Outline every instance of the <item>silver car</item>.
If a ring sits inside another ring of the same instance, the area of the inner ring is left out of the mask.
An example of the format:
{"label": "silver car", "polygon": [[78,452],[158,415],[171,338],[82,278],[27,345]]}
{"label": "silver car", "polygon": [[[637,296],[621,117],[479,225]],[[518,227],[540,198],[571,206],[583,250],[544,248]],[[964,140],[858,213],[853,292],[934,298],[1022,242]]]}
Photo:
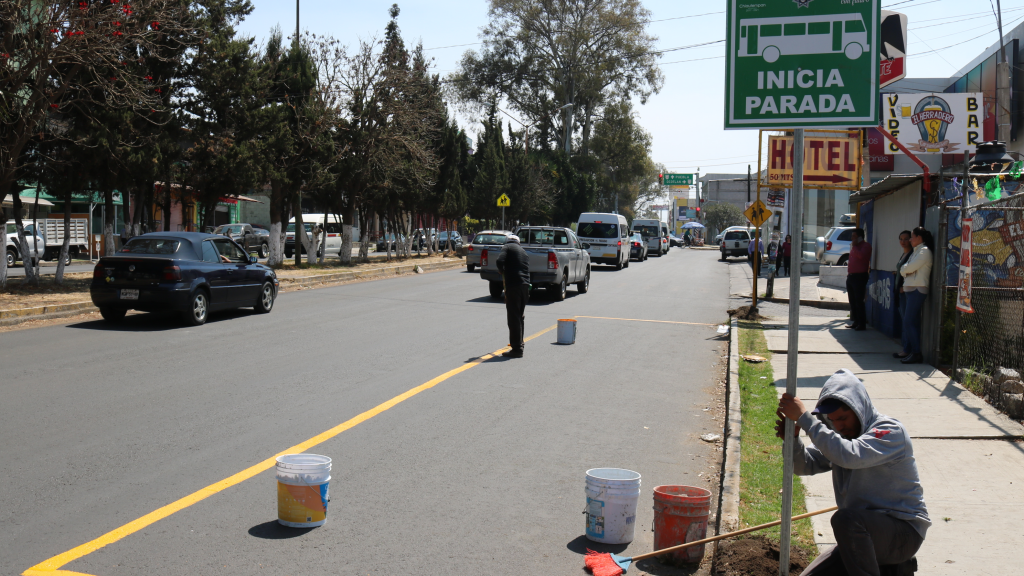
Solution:
{"label": "silver car", "polygon": [[466,262],[468,272],[474,272],[476,267],[480,265],[480,255],[482,250],[497,247],[500,252],[500,246],[504,245],[508,236],[514,234],[510,231],[500,230],[487,230],[481,232],[476,235],[471,243],[466,247]]}
{"label": "silver car", "polygon": [[821,264],[842,266],[846,265],[848,260],[852,241],[852,235],[855,227],[835,227],[830,229],[825,236],[816,238],[815,251],[815,255]]}

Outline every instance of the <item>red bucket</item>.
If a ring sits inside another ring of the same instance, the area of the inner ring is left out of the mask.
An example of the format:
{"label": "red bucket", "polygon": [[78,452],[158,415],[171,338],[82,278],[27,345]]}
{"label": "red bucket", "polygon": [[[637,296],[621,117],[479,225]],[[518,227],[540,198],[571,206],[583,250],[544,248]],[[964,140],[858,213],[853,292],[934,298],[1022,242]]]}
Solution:
{"label": "red bucket", "polygon": [[[703,488],[687,486],[666,485],[654,487],[654,549],[658,550],[706,538],[711,499],[711,492]],[[705,544],[660,556],[662,561],[671,564],[693,564],[701,562],[705,553]]]}

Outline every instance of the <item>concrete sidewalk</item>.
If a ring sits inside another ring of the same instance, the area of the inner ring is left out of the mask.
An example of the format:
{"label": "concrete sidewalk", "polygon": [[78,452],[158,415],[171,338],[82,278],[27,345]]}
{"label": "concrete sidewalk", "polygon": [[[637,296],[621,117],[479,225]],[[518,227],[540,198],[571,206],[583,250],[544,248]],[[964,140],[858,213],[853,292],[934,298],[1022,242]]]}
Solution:
{"label": "concrete sidewalk", "polygon": [[[807,302],[811,301],[832,302],[847,302],[846,292],[832,287],[821,285],[817,275],[805,275],[801,277],[800,290],[800,300]],[[743,266],[732,265],[730,269],[733,282],[733,294],[750,297],[752,285],[753,272],[749,265]],[[790,296],[790,283],[791,277],[776,277],[773,282],[773,298],[777,300],[788,300]],[[768,276],[763,271],[758,280],[758,297],[766,293]]]}
{"label": "concrete sidewalk", "polygon": [[[861,378],[878,410],[903,422],[914,440],[914,448],[932,526],[918,555],[919,574],[946,576],[966,574],[1008,575],[1020,573],[1019,552],[1024,533],[1024,425],[1005,416],[930,365],[904,365],[890,355],[899,349],[895,341],[872,329],[857,332],[843,328],[846,319],[809,315],[818,312],[803,308],[800,323],[798,395],[809,405],[817,399],[823,382],[839,368],[849,368]],[[788,318],[778,317],[764,322],[768,347],[774,352],[772,361],[778,394],[785,391],[788,347]],[[830,473],[802,478],[807,490],[806,506],[811,511],[836,504]],[[828,514],[812,518],[816,543],[821,547],[835,545]]]}

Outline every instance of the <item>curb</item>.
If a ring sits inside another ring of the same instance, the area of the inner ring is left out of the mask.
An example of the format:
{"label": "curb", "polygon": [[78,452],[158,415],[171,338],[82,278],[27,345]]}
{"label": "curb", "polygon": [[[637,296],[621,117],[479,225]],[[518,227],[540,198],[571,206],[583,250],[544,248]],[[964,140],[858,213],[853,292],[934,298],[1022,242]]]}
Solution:
{"label": "curb", "polygon": [[[837,310],[850,310],[850,306],[848,302],[843,302],[825,301],[821,300],[817,301],[813,300],[799,300],[800,306],[810,307],[822,309]],[[759,297],[759,300],[764,300],[775,303],[785,304],[789,304],[791,300],[774,297]]]}
{"label": "curb", "polygon": [[739,356],[738,349],[738,322],[734,317],[730,322],[730,339],[729,370],[727,394],[728,408],[726,422],[722,483],[720,490],[720,529],[719,533],[733,531],[739,528],[740,475],[741,413],[738,367]]}
{"label": "curb", "polygon": [[99,311],[91,301],[74,303],[6,310],[0,310],[0,326],[9,326],[32,320],[51,319],[77,315],[82,313]]}

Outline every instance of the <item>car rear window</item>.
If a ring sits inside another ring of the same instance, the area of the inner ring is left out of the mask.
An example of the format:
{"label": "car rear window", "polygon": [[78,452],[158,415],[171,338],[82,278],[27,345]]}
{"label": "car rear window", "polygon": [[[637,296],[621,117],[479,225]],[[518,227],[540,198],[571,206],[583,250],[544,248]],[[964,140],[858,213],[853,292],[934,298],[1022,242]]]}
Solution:
{"label": "car rear window", "polygon": [[732,231],[725,234],[725,240],[749,240],[749,236],[746,232],[740,231]]}
{"label": "car rear window", "polygon": [[530,229],[520,231],[521,242],[526,244],[549,245],[553,244],[555,230],[531,229]]}
{"label": "car rear window", "polygon": [[843,230],[838,236],[836,240],[841,241],[852,241],[852,236],[854,229],[849,229],[847,230]]}
{"label": "car rear window", "polygon": [[660,237],[659,227],[655,226],[637,225],[639,226],[634,226],[634,231],[640,233],[644,236],[649,237]]}
{"label": "car rear window", "polygon": [[619,235],[618,225],[613,223],[602,223],[587,222],[578,224],[577,233],[579,237],[604,239],[605,238],[617,238]]}
{"label": "car rear window", "polygon": [[508,236],[501,234],[482,234],[476,236],[473,242],[474,244],[485,245],[505,245]]}
{"label": "car rear window", "polygon": [[179,240],[152,238],[136,238],[129,241],[120,251],[121,253],[144,254],[171,254],[175,253],[180,245]]}

